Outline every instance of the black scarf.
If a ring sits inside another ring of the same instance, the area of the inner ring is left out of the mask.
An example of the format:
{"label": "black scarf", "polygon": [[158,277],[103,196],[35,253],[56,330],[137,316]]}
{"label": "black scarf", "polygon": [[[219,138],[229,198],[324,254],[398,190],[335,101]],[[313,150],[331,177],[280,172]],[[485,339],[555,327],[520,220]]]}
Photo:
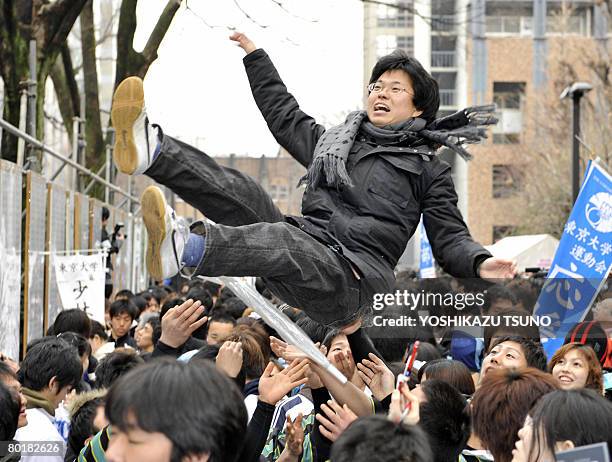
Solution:
{"label": "black scarf", "polygon": [[346,169],[347,158],[357,136],[360,132],[377,143],[384,146],[400,145],[414,148],[421,155],[434,155],[438,147],[445,146],[456,152],[468,161],[473,157],[464,149],[463,145],[478,142],[485,138],[488,125],[496,124],[497,120],[492,114],[496,105],[487,105],[467,108],[454,114],[436,120],[427,126],[424,119],[414,118],[399,124],[383,127],[376,127],[368,120],[366,111],[356,111],[349,114],[345,122],[326,131],[319,139],[315,148],[314,158],[305,176],[300,180],[300,184],[306,184],[308,188],[315,188],[321,185],[324,177],[326,186],[337,188],[341,185],[353,185]]}

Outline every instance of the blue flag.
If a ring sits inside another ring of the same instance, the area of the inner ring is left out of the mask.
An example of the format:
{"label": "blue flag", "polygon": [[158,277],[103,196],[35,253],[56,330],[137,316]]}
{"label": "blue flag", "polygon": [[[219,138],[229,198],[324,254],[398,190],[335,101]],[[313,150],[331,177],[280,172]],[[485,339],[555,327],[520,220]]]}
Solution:
{"label": "blue flag", "polygon": [[420,233],[420,257],[419,274],[420,278],[436,278],[435,266],[435,262],[433,256],[432,250],[424,226],[422,219],[419,227]]}
{"label": "blue flag", "polygon": [[612,177],[596,162],[589,162],[582,186],[564,230],[546,281],[539,296],[534,312],[536,316],[548,316],[552,322],[549,327],[540,327],[540,333],[546,354],[550,358],[563,343],[566,335],[575,324],[582,321],[606,279],[612,266]]}

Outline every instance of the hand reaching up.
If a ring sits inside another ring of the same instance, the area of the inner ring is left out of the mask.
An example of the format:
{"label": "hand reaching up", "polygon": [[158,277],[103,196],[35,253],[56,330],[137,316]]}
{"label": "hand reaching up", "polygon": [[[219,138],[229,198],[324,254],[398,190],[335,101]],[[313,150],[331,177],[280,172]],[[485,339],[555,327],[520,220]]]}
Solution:
{"label": "hand reaching up", "polygon": [[275,367],[274,363],[270,362],[266,368],[259,381],[259,400],[269,404],[274,405],[286,395],[294,388],[307,382],[305,375],[306,368],[309,360],[305,359],[300,361],[294,359],[290,366],[279,372],[273,374]]}
{"label": "hand reaching up", "polygon": [[322,404],[321,409],[325,416],[321,414],[316,414],[316,419],[320,424],[319,429],[322,435],[334,443],[344,430],[358,417],[346,404],[341,406],[334,401],[329,400],[327,404]]}
{"label": "hand reaching up", "polygon": [[242,344],[239,342],[225,341],[219,350],[216,360],[216,365],[217,369],[226,373],[229,377],[233,378],[237,377],[242,368],[243,360],[243,355]]}
{"label": "hand reaching up", "polygon": [[359,375],[363,381],[370,389],[374,397],[379,401],[381,401],[393,392],[395,385],[395,377],[393,373],[385,364],[382,360],[372,353],[369,354],[370,360],[365,359],[357,365]]}
{"label": "hand reaching up", "polygon": [[160,341],[169,346],[174,348],[178,348],[186,342],[194,331],[207,322],[208,318],[206,317],[199,318],[205,310],[200,301],[196,301],[189,299],[180,305],[170,309],[163,317],[161,321],[162,329],[162,333]]}
{"label": "hand reaching up", "polygon": [[247,55],[256,50],[257,48],[253,42],[242,32],[234,32],[229,38],[233,41],[237,42],[238,46],[239,46],[245,51]]}

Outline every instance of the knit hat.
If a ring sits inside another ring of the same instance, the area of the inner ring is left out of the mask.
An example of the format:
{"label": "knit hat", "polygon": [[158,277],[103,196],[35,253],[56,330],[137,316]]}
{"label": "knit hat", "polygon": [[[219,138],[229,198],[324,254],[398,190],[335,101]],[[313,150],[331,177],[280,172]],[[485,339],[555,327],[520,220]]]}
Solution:
{"label": "knit hat", "polygon": [[588,322],[582,322],[577,324],[570,330],[565,339],[564,344],[575,342],[590,345],[593,349],[602,366],[603,366],[611,353],[608,346],[609,344],[606,332],[598,321],[592,321]]}

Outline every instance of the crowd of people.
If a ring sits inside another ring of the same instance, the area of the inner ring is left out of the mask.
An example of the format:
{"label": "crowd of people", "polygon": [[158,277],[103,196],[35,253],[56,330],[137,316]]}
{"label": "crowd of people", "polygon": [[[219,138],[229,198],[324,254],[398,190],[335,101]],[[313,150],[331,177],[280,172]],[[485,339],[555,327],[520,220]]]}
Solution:
{"label": "crowd of people", "polygon": [[[229,461],[400,461],[447,462],[469,461],[534,462],[556,461],[556,452],[603,441],[612,450],[612,404],[603,380],[611,360],[609,292],[602,293],[588,318],[569,334],[565,343],[548,362],[536,328],[502,326],[477,333],[451,328],[413,327],[387,331],[364,323],[337,330],[318,323],[299,310],[282,304],[259,282],[256,287],[300,327],[347,380],[345,384],[302,352],[299,345],[290,345],[227,288],[194,279],[176,287],[154,286],[139,295],[122,289],[107,304],[105,326],[89,319],[81,309],[61,311],[45,336],[30,343],[20,364],[5,357],[0,362],[0,441],[15,441],[15,451],[1,457],[1,461]],[[456,316],[492,313],[502,309],[529,316],[541,285],[532,278],[518,278],[502,284],[488,284],[483,306],[470,313],[455,311]],[[395,287],[399,290],[458,293],[479,290],[472,282],[443,277],[424,281],[409,273],[399,273]],[[52,453],[36,453],[26,442],[56,443]],[[430,313],[452,312],[453,308],[427,306]],[[395,307],[390,306],[386,315],[393,316]]]}

